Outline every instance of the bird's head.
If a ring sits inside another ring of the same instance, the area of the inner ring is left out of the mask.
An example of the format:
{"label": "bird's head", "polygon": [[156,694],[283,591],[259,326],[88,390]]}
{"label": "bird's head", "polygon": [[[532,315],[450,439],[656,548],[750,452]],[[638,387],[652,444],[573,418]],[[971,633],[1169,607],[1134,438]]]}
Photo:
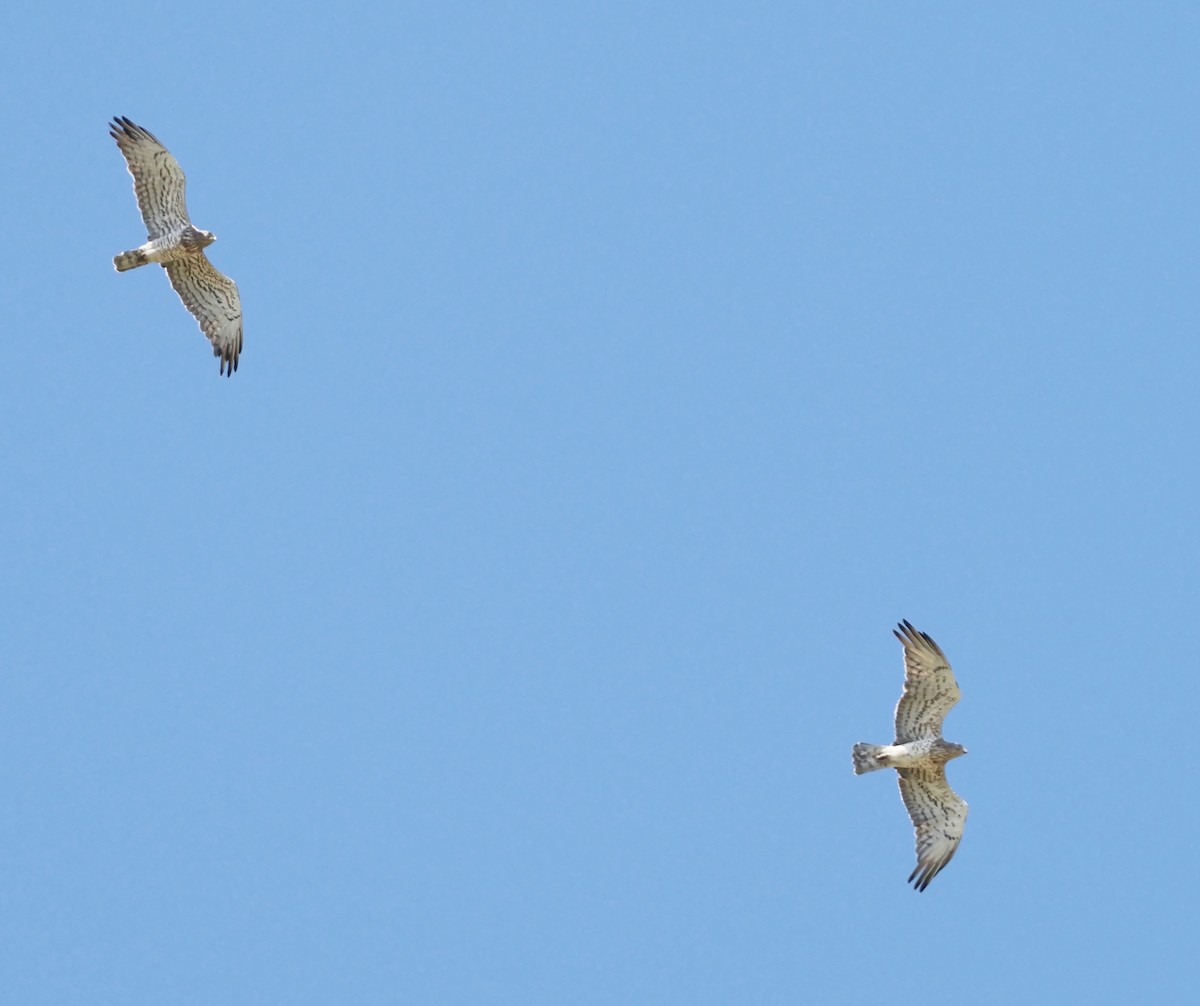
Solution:
{"label": "bird's head", "polygon": [[942,762],[948,761],[966,754],[968,750],[963,746],[956,743],[940,740],[935,748],[934,755],[936,760]]}
{"label": "bird's head", "polygon": [[216,235],[210,231],[202,230],[193,226],[185,234],[182,240],[185,245],[194,249],[202,249],[210,245],[216,241]]}

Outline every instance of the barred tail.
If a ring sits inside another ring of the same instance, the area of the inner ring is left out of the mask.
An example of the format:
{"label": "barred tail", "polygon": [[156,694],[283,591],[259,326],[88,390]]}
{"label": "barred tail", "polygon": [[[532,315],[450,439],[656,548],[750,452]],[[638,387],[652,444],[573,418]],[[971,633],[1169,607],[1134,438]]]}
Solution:
{"label": "barred tail", "polygon": [[852,750],[852,755],[855,774],[860,774],[888,767],[886,763],[880,760],[878,755],[883,750],[883,746],[864,743],[855,744]]}
{"label": "barred tail", "polygon": [[117,271],[126,271],[137,267],[146,264],[148,260],[144,251],[139,249],[125,252],[114,257],[114,265]]}

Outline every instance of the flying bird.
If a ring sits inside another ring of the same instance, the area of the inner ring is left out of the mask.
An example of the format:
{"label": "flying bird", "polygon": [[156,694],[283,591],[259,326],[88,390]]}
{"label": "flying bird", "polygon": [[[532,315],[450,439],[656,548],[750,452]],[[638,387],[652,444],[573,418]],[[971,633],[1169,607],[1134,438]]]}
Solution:
{"label": "flying bird", "polygon": [[214,355],[220,358],[220,373],[229,376],[236,370],[243,343],[242,309],[237,284],[211,264],[202,250],[216,240],[215,234],[192,226],[185,204],[185,175],[177,161],[151,133],[124,117],[115,117],[109,129],[126,161],[149,240],[138,248],[115,256],[114,265],[120,273],[155,261],[166,270],[171,284],[212,345]]}
{"label": "flying bird", "polygon": [[889,767],[897,769],[900,792],[916,832],[917,865],[907,880],[922,892],[949,862],[961,842],[968,806],[949,786],[945,772],[945,763],[968,752],[963,746],[943,740],[942,732],[944,718],[961,696],[953,672],[943,652],[929,635],[914,628],[908,621],[902,621],[894,633],[904,647],[905,681],[903,693],[895,709],[895,739],[892,745],[855,744],[852,751],[854,773],[859,774]]}

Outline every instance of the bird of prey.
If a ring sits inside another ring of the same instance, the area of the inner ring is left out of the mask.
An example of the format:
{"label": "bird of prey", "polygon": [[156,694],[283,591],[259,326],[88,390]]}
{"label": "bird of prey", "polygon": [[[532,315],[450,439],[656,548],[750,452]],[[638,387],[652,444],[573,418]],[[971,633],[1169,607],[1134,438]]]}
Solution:
{"label": "bird of prey", "polygon": [[177,161],[152,134],[125,117],[115,117],[109,129],[126,161],[134,182],[134,191],[148,234],[148,242],[133,250],[119,254],[113,259],[116,270],[121,272],[156,261],[166,270],[171,284],[212,345],[214,355],[220,358],[220,373],[230,376],[236,371],[243,342],[242,309],[236,282],[215,269],[202,250],[216,240],[215,234],[192,226],[185,204],[185,175]]}
{"label": "bird of prey", "polygon": [[917,865],[907,880],[923,892],[935,876],[948,864],[960,844],[967,815],[967,804],[950,788],[945,775],[945,763],[968,752],[963,746],[942,739],[943,718],[961,697],[958,686],[945,654],[928,634],[917,630],[906,620],[893,631],[903,646],[906,673],[903,693],[895,709],[895,739],[892,745],[855,744],[852,752],[854,771],[859,774],[885,768],[897,769],[900,792],[915,829]]}

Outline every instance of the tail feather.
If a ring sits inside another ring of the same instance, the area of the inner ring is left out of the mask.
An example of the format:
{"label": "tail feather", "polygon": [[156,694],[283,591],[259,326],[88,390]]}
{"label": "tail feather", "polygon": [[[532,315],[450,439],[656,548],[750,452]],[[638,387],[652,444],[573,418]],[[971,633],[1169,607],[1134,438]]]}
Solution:
{"label": "tail feather", "polygon": [[148,260],[145,254],[141,249],[124,252],[114,257],[114,265],[117,271],[126,271],[137,267],[146,264]]}
{"label": "tail feather", "polygon": [[853,765],[855,774],[860,774],[885,768],[887,767],[886,763],[880,760],[879,755],[884,746],[862,743],[857,743],[852,750]]}

